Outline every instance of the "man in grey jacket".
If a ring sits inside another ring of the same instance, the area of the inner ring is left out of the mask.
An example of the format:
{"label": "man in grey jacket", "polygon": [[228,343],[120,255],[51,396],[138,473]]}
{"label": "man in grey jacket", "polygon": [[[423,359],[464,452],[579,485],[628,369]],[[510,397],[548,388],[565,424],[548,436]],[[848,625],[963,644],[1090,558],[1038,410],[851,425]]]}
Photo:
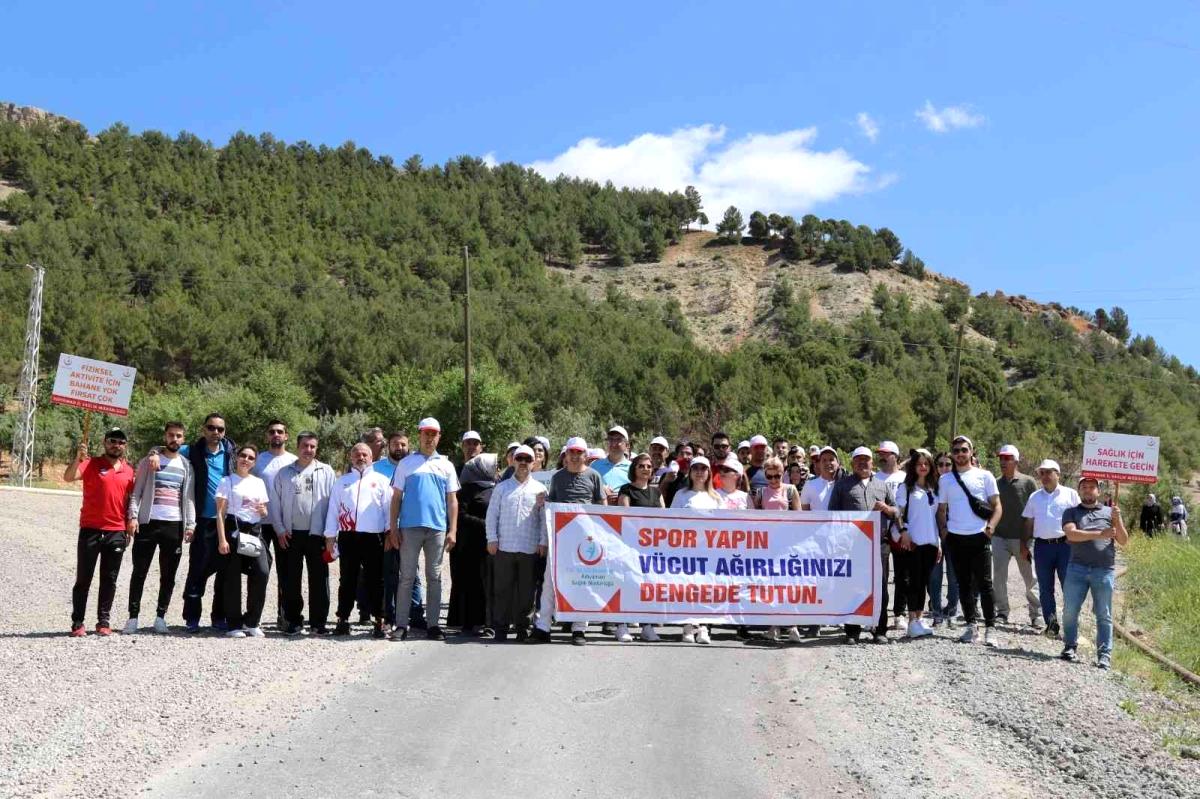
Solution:
{"label": "man in grey jacket", "polygon": [[139,626],[140,606],[145,580],[157,547],[159,555],[160,584],[154,626],[155,632],[164,633],[169,631],[165,619],[184,542],[192,539],[196,524],[193,494],[193,470],[189,461],[179,453],[186,435],[182,422],[171,421],[164,426],[164,445],[156,458],[144,457],[137,466],[134,487],[127,509],[127,531],[134,536],[132,546],[133,572],[130,583],[129,604],[129,619],[123,631],[126,635],[136,633]]}
{"label": "man in grey jacket", "polygon": [[332,468],[316,459],[319,441],[314,433],[306,431],[297,436],[297,460],[281,468],[267,488],[270,498],[268,506],[282,562],[281,572],[283,584],[285,631],[288,635],[297,635],[303,632],[303,600],[301,589],[303,570],[307,564],[310,630],[315,634],[327,635],[326,623],[330,601],[329,567],[324,558],[326,545],[323,529],[332,488],[337,478]]}

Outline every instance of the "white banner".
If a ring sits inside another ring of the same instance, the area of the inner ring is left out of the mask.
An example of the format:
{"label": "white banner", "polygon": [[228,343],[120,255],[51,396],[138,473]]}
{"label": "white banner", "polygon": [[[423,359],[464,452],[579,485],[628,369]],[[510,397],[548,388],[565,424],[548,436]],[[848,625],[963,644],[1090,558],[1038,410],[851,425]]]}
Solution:
{"label": "white banner", "polygon": [[1081,476],[1135,483],[1157,483],[1159,441],[1157,437],[1086,431],[1084,439],[1083,459],[1081,469]]}
{"label": "white banner", "polygon": [[51,398],[54,403],[120,416],[127,416],[136,372],[132,367],[61,353]]}
{"label": "white banner", "polygon": [[879,513],[691,510],[630,508],[546,503],[557,620],[624,622],[790,625],[817,624],[876,625],[881,598],[880,520]]}

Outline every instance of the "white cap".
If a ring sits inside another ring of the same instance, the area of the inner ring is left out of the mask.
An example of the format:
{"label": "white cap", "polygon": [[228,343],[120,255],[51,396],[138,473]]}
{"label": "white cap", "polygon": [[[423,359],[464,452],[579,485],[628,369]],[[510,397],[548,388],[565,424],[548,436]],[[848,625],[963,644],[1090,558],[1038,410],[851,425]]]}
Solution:
{"label": "white cap", "polygon": [[669,450],[670,448],[670,444],[668,440],[662,436],[656,436],[651,442],[650,446],[659,445]]}
{"label": "white cap", "polygon": [[[1014,460],[1019,461],[1020,459],[1019,450],[1014,445],[1006,444],[1001,446],[997,452],[997,456],[1011,456]],[[1057,470],[1057,465],[1055,467]]]}
{"label": "white cap", "polygon": [[974,445],[972,440],[968,437],[964,435],[958,435],[953,438],[951,444],[956,443],[961,441],[966,443],[971,449],[974,449]]}
{"label": "white cap", "polygon": [[543,436],[535,436],[535,439],[542,445],[543,449],[549,452],[550,450],[550,443],[549,439]]}
{"label": "white cap", "polygon": [[514,459],[520,455],[528,455],[532,460],[535,456],[532,448],[526,445],[518,445],[515,452],[513,454]]}
{"label": "white cap", "polygon": [[851,459],[863,456],[872,457],[873,453],[867,446],[858,446],[851,454]]}
{"label": "white cap", "polygon": [[620,434],[626,441],[630,440],[628,434],[625,428],[619,425],[615,425],[608,430],[608,434],[616,433]]}
{"label": "white cap", "polygon": [[589,448],[587,451],[587,457],[591,459],[600,459],[606,457],[606,453],[603,449],[597,448]]}
{"label": "white cap", "polygon": [[441,426],[437,419],[432,417],[427,417],[420,420],[418,427],[418,431],[427,430],[431,430],[441,433]]}
{"label": "white cap", "polygon": [[506,448],[506,452],[511,451],[521,446],[522,446],[520,442],[514,441],[508,444]]}
{"label": "white cap", "polygon": [[744,469],[741,463],[734,454],[730,454],[720,463],[720,467],[735,471],[738,475],[742,475],[744,473]]}
{"label": "white cap", "polygon": [[710,467],[710,463],[708,459],[704,456],[699,456],[692,459],[689,465],[689,469],[697,466],[702,465],[706,467]]}
{"label": "white cap", "polygon": [[565,446],[564,451],[575,450],[587,452],[588,448],[586,440],[581,437],[576,436],[568,439]]}
{"label": "white cap", "polygon": [[1054,460],[1050,459],[1046,459],[1041,462],[1037,468],[1038,471],[1051,470],[1061,473],[1060,465]]}
{"label": "white cap", "polygon": [[836,449],[829,445],[825,445],[824,447],[820,448],[818,454],[822,454],[826,452],[829,452],[837,456],[838,454]]}
{"label": "white cap", "polygon": [[748,449],[752,446],[748,440],[744,440],[739,442],[736,448],[738,450],[744,449]]}
{"label": "white cap", "polygon": [[477,431],[471,430],[464,433],[461,440],[464,442],[471,440],[477,441],[482,443],[482,439],[480,435]]}
{"label": "white cap", "polygon": [[769,441],[764,435],[754,435],[749,441],[749,446],[752,448],[756,446],[769,446]]}
{"label": "white cap", "polygon": [[818,455],[821,451],[821,447],[817,445],[811,445],[808,449],[809,456]]}
{"label": "white cap", "polygon": [[886,440],[877,445],[876,452],[887,452],[899,456],[900,452],[898,446],[894,441]]}

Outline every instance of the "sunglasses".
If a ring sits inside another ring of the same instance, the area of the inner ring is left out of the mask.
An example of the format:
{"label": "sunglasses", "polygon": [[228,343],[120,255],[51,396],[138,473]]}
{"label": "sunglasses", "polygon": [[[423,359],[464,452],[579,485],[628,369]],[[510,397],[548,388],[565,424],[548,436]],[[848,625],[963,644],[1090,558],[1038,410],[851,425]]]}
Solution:
{"label": "sunglasses", "polygon": [[237,459],[244,460],[255,461],[257,456],[249,454],[239,454]]}
{"label": "sunglasses", "polygon": [[938,462],[937,465],[938,468],[952,468],[952,463],[944,461],[942,462]]}
{"label": "sunglasses", "polygon": [[515,458],[514,457],[514,461],[518,463],[532,463],[533,459],[528,456],[519,456]]}
{"label": "sunglasses", "polygon": [[951,449],[952,454],[969,453],[971,448],[966,447],[955,447]]}
{"label": "sunglasses", "polygon": [[205,426],[206,430],[210,432],[219,432],[224,433],[226,428],[222,426],[218,426],[209,424]]}
{"label": "sunglasses", "polygon": [[765,473],[765,478],[768,480],[773,480],[782,479],[783,474],[777,473]]}

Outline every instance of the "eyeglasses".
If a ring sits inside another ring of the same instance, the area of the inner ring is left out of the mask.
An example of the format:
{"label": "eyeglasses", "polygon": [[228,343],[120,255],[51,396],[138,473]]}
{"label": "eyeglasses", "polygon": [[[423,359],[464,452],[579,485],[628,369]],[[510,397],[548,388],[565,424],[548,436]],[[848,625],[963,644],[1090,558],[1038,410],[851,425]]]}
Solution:
{"label": "eyeglasses", "polygon": [[212,432],[217,432],[221,433],[225,432],[225,427],[208,424],[205,427],[207,431]]}
{"label": "eyeglasses", "polygon": [[952,454],[969,453],[971,448],[966,447],[955,447],[951,449]]}
{"label": "eyeglasses", "polygon": [[723,442],[721,443],[715,443],[712,445],[714,449],[729,449],[731,445],[727,442]]}

